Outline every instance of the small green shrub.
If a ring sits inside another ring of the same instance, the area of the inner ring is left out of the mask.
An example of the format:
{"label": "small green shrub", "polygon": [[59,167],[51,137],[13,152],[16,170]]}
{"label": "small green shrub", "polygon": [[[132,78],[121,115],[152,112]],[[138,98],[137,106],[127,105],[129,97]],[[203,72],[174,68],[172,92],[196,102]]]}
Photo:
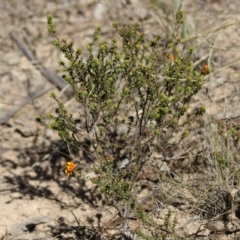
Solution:
{"label": "small green shrub", "polygon": [[[67,143],[70,149],[78,149],[84,152],[88,152],[90,148],[94,154],[88,156],[89,165],[94,164],[93,168],[96,176],[92,180],[99,188],[102,193],[113,201],[119,209],[124,209],[124,212],[141,220],[143,224],[155,226],[155,232],[147,234],[140,232],[143,239],[157,239],[161,235],[157,229],[156,224],[141,207],[135,196],[138,177],[143,168],[152,166],[153,162],[151,156],[153,152],[163,153],[169,146],[177,146],[188,134],[188,128],[205,110],[204,106],[200,106],[192,116],[186,116],[192,96],[198,93],[204,82],[204,74],[195,70],[191,59],[192,49],[186,50],[179,37],[178,29],[183,23],[183,12],[179,11],[176,18],[176,31],[166,47],[161,47],[161,36],[156,36],[151,38],[142,33],[138,24],[120,26],[116,23],[112,24],[117,37],[108,41],[100,41],[101,27],[95,30],[92,40],[88,45],[86,51],[74,47],[73,43],[57,37],[57,31],[51,15],[48,16],[48,29],[55,37],[53,44],[64,54],[67,61],[59,60],[65,81],[70,84],[75,100],[80,104],[82,125],[77,126],[71,114],[54,93],[50,96],[59,104],[54,114],[49,114],[50,123],[48,127],[58,132],[59,136]],[[128,165],[122,166],[121,159],[125,153],[128,157]],[[165,221],[166,229],[176,224]],[[81,141],[76,138],[77,132],[81,137]],[[179,139],[175,139],[175,133],[179,133]],[[71,175],[71,169],[66,172]]]}

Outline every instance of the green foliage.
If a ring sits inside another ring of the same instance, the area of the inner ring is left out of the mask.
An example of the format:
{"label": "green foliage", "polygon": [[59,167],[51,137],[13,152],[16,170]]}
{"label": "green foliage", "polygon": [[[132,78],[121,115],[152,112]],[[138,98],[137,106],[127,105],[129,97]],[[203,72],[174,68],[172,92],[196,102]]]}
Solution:
{"label": "green foliage", "polygon": [[47,17],[48,29],[48,31],[54,34],[57,32],[56,29],[54,21],[53,23],[53,18],[51,14],[50,13]]}
{"label": "green foliage", "polygon": [[70,143],[72,138],[71,136],[71,132],[73,132],[75,128],[74,122],[70,113],[69,115],[67,110],[61,102],[60,102],[55,94],[56,93],[51,93],[51,97],[57,102],[59,107],[55,110],[55,112],[57,116],[55,116],[51,114],[48,115],[49,119],[51,119],[52,122],[51,123],[49,126],[52,130],[56,130],[61,138],[62,139]]}
{"label": "green foliage", "polygon": [[[145,165],[149,163],[152,152],[157,151],[161,152],[172,138],[174,132],[182,132],[180,141],[188,135],[188,127],[198,116],[203,114],[205,110],[203,105],[191,116],[185,116],[192,98],[202,88],[204,81],[204,76],[199,72],[195,70],[191,59],[192,49],[185,50],[181,43],[178,33],[179,26],[183,24],[183,13],[179,11],[176,18],[176,32],[165,48],[161,48],[161,36],[156,36],[150,39],[142,32],[138,24],[120,26],[116,23],[112,24],[118,36],[109,41],[100,41],[101,28],[96,29],[90,42],[85,51],[74,47],[74,43],[63,39],[56,38],[52,44],[64,54],[67,61],[58,61],[63,73],[63,78],[70,84],[75,99],[81,106],[82,130],[85,134],[83,142],[78,142],[74,136],[79,129],[76,125],[72,116],[53,92],[51,96],[59,105],[54,114],[49,114],[50,123],[49,127],[58,132],[59,136],[71,147],[78,147],[81,151],[86,151],[84,142],[87,134],[88,145],[94,149],[95,155],[91,160],[96,163],[94,170],[96,175],[92,180],[99,188],[101,192],[125,208],[125,211],[133,214],[144,223],[151,223],[145,211],[140,209],[135,200],[134,193],[138,175]],[[120,159],[122,151],[130,153],[128,168],[119,167]],[[48,30],[56,36],[57,31],[51,15],[48,15]],[[173,225],[167,221],[165,227],[171,229]],[[157,239],[152,235],[143,239]]]}
{"label": "green foliage", "polygon": [[[65,73],[63,77],[72,87],[76,99],[84,108],[88,110],[85,118],[87,131],[91,130],[97,121],[101,121],[102,128],[112,125],[117,129],[120,124],[130,118],[137,122],[137,132],[139,136],[150,121],[155,121],[153,134],[160,133],[164,127],[171,129],[175,127],[181,117],[185,114],[188,109],[191,97],[199,91],[203,84],[203,77],[199,72],[195,71],[190,58],[192,50],[189,50],[186,55],[181,49],[179,38],[170,39],[170,43],[163,53],[158,46],[161,39],[159,35],[151,40],[146,39],[145,33],[140,32],[138,24],[125,26],[121,28],[115,23],[114,28],[121,37],[122,47],[120,47],[116,38],[109,43],[105,41],[98,43],[99,36],[101,28],[96,29],[93,36],[93,41],[87,46],[88,56],[85,62],[81,56],[82,52],[81,49],[73,50],[73,42],[69,43],[64,39],[60,40],[56,39],[53,44],[62,51],[69,62],[67,66],[62,60],[59,63]],[[52,21],[52,17],[48,16],[49,31],[55,33],[55,27]],[[66,111],[61,104],[59,106],[60,114],[59,119],[63,117],[66,121]],[[177,18],[177,24],[181,24],[183,20],[181,11]],[[136,112],[134,117],[130,110],[133,105]],[[205,111],[201,108],[196,114],[201,114]],[[126,105],[124,117],[119,116],[124,110]]]}
{"label": "green foliage", "polygon": [[132,197],[131,193],[132,183],[131,179],[129,180],[125,180],[127,176],[127,171],[123,170],[115,174],[114,173],[114,158],[111,156],[109,156],[105,159],[101,159],[99,162],[99,166],[95,169],[95,173],[96,173],[98,177],[92,179],[92,182],[100,186],[100,189],[102,193],[118,201],[130,202]]}

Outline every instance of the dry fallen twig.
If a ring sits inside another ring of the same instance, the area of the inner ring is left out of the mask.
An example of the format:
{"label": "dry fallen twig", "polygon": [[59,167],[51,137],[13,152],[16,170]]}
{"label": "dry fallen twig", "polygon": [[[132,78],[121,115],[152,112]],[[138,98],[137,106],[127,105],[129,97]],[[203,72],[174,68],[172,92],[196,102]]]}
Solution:
{"label": "dry fallen twig", "polygon": [[47,89],[42,89],[42,86],[40,90],[39,87],[32,96],[24,98],[24,99],[17,108],[13,110],[8,113],[1,119],[0,120],[0,124],[4,124],[5,123],[12,117],[23,107],[33,100],[34,99],[35,99],[43,95],[52,89],[54,88],[52,87],[51,87]]}
{"label": "dry fallen twig", "polygon": [[[31,101],[43,95],[52,89],[53,88],[43,89],[41,88],[36,90],[30,97],[26,97],[20,104],[17,108],[12,111],[11,111],[5,115],[1,120],[0,118],[0,124],[4,124],[6,122],[12,117],[23,107],[29,103]],[[37,66],[40,71],[44,77],[45,77],[58,88],[62,91],[65,87],[66,89],[66,84],[64,80],[52,72],[45,68],[42,64],[38,64]],[[12,39],[16,42],[19,47],[28,58],[33,62],[40,62],[35,56],[25,43],[23,43],[15,32],[10,32],[10,35]],[[65,92],[66,96],[70,96],[71,92],[68,88]]]}
{"label": "dry fallen twig", "polygon": [[[23,43],[16,33],[12,31],[10,34],[11,38],[16,42],[19,47],[28,58],[28,59],[33,62],[37,62],[40,63],[36,65],[37,67],[44,77],[58,88],[61,90],[65,88],[67,84],[66,83],[62,78],[56,75],[56,74],[49,70],[44,67],[25,43]],[[67,96],[71,96],[71,92],[70,89],[68,89],[64,92]]]}

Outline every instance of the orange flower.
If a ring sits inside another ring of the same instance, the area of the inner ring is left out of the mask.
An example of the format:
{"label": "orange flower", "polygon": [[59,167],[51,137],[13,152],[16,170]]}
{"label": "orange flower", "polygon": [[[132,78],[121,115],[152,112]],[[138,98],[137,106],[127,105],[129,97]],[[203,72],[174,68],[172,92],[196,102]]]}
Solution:
{"label": "orange flower", "polygon": [[169,59],[172,61],[174,61],[174,55],[167,53],[163,54]]}
{"label": "orange flower", "polygon": [[75,170],[76,170],[77,164],[76,164],[72,162],[67,162],[65,166],[65,170],[64,170],[67,176],[68,176],[72,175]]}
{"label": "orange flower", "polygon": [[174,61],[174,55],[169,55],[169,59],[172,61]]}
{"label": "orange flower", "polygon": [[201,74],[205,75],[209,74],[210,70],[209,66],[207,65],[209,64],[205,64],[202,68],[201,70]]}

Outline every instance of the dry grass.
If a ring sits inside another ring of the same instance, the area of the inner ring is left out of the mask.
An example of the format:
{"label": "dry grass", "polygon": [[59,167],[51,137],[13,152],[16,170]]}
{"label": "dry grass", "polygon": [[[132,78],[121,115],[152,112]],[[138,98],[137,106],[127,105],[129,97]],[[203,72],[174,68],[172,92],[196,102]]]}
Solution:
{"label": "dry grass", "polygon": [[[99,21],[91,21],[91,13],[85,12],[89,17],[83,25],[77,28],[76,23],[67,28],[64,18],[59,18],[62,35],[70,36],[75,41],[76,45],[85,45],[95,25],[103,25],[104,36],[112,35],[109,29],[111,22],[116,20],[125,22],[140,21],[147,34],[159,33],[166,37],[174,32],[173,18],[177,10],[182,7],[186,14],[186,22],[182,30],[182,42],[194,48],[194,65],[199,71],[206,62],[211,68],[211,73],[206,78],[206,82],[200,94],[193,99],[191,110],[193,111],[198,104],[203,102],[206,106],[207,114],[197,125],[192,126],[192,131],[188,139],[178,149],[166,156],[162,156],[154,160],[157,183],[153,183],[147,177],[147,170],[143,175],[143,179],[139,179],[138,200],[146,199],[142,206],[147,209],[147,214],[159,225],[157,232],[162,234],[161,239],[215,239],[238,239],[240,225],[238,192],[239,188],[240,169],[239,146],[237,142],[240,111],[238,106],[239,100],[239,65],[240,55],[238,50],[239,46],[239,26],[240,22],[239,11],[240,3],[236,1],[192,1],[165,3],[168,1],[152,1],[144,0],[140,2],[145,8],[143,12],[135,12],[137,6],[106,1],[100,4],[108,8],[106,16]],[[20,136],[15,137],[9,136],[9,132],[3,126],[2,140],[9,148],[14,143],[15,148],[22,142],[22,148],[27,149],[25,145],[29,145],[32,140],[23,140]],[[44,111],[49,111],[55,107],[46,98],[40,101],[47,102],[44,107],[34,109],[31,115],[35,116]],[[59,56],[55,53],[48,55],[43,55],[42,59],[49,67],[55,64]],[[96,1],[88,1],[84,4],[84,8],[89,9],[94,5]],[[70,99],[67,103],[70,109],[75,110],[74,100]],[[66,2],[65,8],[74,9],[77,5]],[[53,152],[51,148],[49,153],[41,159],[48,159]],[[28,106],[25,110],[24,116],[33,108]],[[102,239],[110,239],[112,235],[108,234]],[[18,162],[18,155],[14,155],[14,161]],[[60,169],[65,165],[62,163],[56,166]],[[37,49],[37,54],[41,57],[41,50]],[[87,223],[87,227],[97,226],[93,224]],[[40,42],[36,42],[32,45],[37,47]],[[148,233],[157,229],[144,230]],[[10,74],[13,68],[9,66],[8,70]],[[77,118],[79,111],[74,111]],[[49,45],[50,39],[45,35],[47,40]],[[114,218],[115,213],[108,218]],[[152,165],[149,169],[151,175]],[[95,215],[94,211],[89,215]],[[60,232],[57,238],[61,238]],[[47,17],[43,14],[43,19]],[[72,21],[77,21],[77,17]],[[36,21],[41,21],[40,17]],[[4,43],[4,38],[0,40]],[[13,102],[10,106],[15,106]],[[146,203],[151,203],[149,207]],[[3,239],[7,239],[6,235]]]}

